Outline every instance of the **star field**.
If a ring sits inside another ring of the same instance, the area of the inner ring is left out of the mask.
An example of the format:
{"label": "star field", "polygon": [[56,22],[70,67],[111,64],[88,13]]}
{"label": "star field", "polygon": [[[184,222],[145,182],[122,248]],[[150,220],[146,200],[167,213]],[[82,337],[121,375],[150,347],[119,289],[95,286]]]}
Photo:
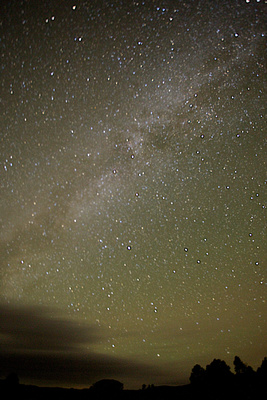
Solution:
{"label": "star field", "polygon": [[[86,376],[73,374],[67,383],[57,372],[43,380],[72,386],[92,384],[96,380],[107,376],[123,381],[126,387],[141,387],[142,383],[171,384],[186,383],[194,363],[209,363],[213,357],[225,359],[230,365],[237,354],[253,367],[258,367],[266,352],[266,221],[266,126],[265,122],[266,26],[266,7],[262,1],[68,1],[36,2],[30,1],[1,1],[1,146],[0,150],[1,178],[1,263],[0,269],[1,303],[3,309],[21,309],[22,315],[44,315],[48,343],[54,329],[51,320],[65,321],[63,329],[71,343],[76,330],[83,333],[79,350],[82,359],[86,355],[98,365],[103,356],[112,368],[96,368],[97,373]],[[37,342],[30,348],[37,361],[40,349]],[[19,374],[27,381],[33,378],[22,367]],[[131,369],[115,368],[123,362]],[[88,345],[85,337],[88,324]],[[143,372],[138,376],[138,364]]]}

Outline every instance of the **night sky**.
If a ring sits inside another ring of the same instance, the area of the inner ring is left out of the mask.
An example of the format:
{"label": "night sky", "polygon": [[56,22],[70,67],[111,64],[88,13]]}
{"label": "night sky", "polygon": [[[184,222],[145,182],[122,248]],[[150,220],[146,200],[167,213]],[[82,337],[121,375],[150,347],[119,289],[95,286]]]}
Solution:
{"label": "night sky", "polygon": [[198,363],[204,367],[215,358],[223,358],[232,368],[235,355],[256,369],[267,354],[266,271],[266,126],[265,115],[266,93],[266,26],[267,8],[263,1],[235,0],[119,1],[97,0],[65,1],[2,0],[0,4],[1,83],[0,104],[1,127],[0,138],[0,296],[1,378],[15,370],[23,383],[77,387],[87,387],[102,378],[118,379],[128,388],[141,388],[142,384],[187,384],[193,366]]}

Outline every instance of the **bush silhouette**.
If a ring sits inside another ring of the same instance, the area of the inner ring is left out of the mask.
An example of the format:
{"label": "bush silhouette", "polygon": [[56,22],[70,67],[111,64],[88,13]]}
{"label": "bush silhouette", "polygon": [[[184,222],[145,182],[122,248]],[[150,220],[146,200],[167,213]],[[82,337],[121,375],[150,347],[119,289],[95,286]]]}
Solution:
{"label": "bush silhouette", "polygon": [[95,382],[91,388],[91,390],[95,392],[99,392],[103,393],[112,394],[117,393],[123,390],[123,383],[120,382],[116,380],[110,379],[105,379]]}

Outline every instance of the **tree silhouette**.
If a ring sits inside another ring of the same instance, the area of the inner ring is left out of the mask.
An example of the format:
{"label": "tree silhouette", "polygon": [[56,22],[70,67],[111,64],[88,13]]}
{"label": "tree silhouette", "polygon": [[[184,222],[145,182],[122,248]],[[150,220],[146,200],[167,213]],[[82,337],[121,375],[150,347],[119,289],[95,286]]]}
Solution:
{"label": "tree silhouette", "polygon": [[257,374],[260,376],[264,378],[266,378],[266,382],[267,380],[267,357],[265,357],[262,362],[261,366],[257,369]]}
{"label": "tree silhouette", "polygon": [[215,359],[204,369],[200,365],[196,364],[193,368],[190,377],[191,387],[195,396],[202,396],[209,399],[239,399],[246,400],[267,398],[267,357],[264,358],[261,365],[256,372],[249,366],[242,362],[238,356],[235,356],[233,364],[234,364],[235,374],[230,371],[230,367],[223,360]]}
{"label": "tree silhouette", "polygon": [[266,399],[267,397],[267,358],[266,356],[263,360],[261,365],[257,370],[256,377],[257,375],[257,384],[261,392],[264,393]]}
{"label": "tree silhouette", "polygon": [[142,390],[145,390],[146,388],[146,384],[143,384],[142,386]]}
{"label": "tree silhouette", "polygon": [[201,385],[204,383],[206,375],[206,372],[204,368],[203,368],[198,364],[196,364],[193,368],[189,379],[190,379],[191,384],[196,385]]}
{"label": "tree silhouette", "polygon": [[232,375],[230,368],[226,363],[225,361],[218,359],[214,359],[210,364],[206,366],[206,371],[207,379],[211,381],[219,382],[220,381],[224,381],[224,382],[230,379]]}
{"label": "tree silhouette", "polygon": [[254,373],[252,367],[248,366],[242,362],[240,358],[237,356],[236,355],[234,361],[235,371],[237,375],[240,375],[244,374],[247,375],[253,375]]}

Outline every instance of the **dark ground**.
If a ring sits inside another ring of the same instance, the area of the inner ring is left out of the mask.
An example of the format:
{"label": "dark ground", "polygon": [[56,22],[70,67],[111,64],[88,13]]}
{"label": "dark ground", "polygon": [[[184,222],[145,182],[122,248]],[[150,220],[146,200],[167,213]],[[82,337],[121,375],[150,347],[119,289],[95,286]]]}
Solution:
{"label": "dark ground", "polygon": [[91,389],[72,389],[40,387],[20,384],[15,387],[7,387],[2,380],[1,385],[0,397],[4,400],[13,397],[17,399],[36,400],[48,399],[50,396],[59,399],[69,400],[76,399],[99,400],[104,399],[117,400],[151,399],[164,400],[168,399],[191,400],[201,398],[211,400],[221,399],[234,400],[258,400],[267,398],[267,392],[266,387],[242,387],[238,385],[234,385],[231,387],[204,387],[200,388],[189,385],[174,387],[163,386],[142,390],[124,390],[114,393],[97,391],[96,393]]}

